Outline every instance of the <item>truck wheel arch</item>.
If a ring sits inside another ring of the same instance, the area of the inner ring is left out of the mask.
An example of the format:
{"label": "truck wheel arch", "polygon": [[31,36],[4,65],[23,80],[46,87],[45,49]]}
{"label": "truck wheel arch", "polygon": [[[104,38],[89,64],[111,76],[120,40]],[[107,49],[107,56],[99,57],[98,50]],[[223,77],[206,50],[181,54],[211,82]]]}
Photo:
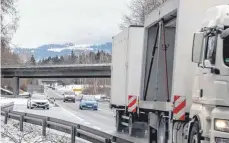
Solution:
{"label": "truck wheel arch", "polygon": [[194,115],[190,121],[190,124],[188,130],[188,139],[187,137],[188,141],[190,140],[190,136],[192,128],[194,123],[197,122],[199,123],[199,129],[203,129],[201,127],[201,121],[199,116],[198,115]]}

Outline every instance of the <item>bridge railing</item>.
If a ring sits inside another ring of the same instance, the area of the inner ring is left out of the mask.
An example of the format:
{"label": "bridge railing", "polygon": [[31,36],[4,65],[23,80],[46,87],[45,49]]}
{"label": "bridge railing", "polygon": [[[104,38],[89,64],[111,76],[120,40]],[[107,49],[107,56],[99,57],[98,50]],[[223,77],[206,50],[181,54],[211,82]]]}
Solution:
{"label": "bridge railing", "polygon": [[88,141],[95,143],[110,143],[114,142],[125,143],[131,143],[133,142],[127,140],[98,130],[85,126],[76,123],[70,122],[63,120],[46,116],[44,116],[33,114],[15,111],[12,110],[2,109],[0,114],[4,116],[4,125],[5,123],[6,125],[9,118],[20,121],[19,131],[23,131],[23,125],[24,123],[28,123],[41,126],[42,128],[41,133],[45,138],[46,134],[46,129],[48,128],[63,132],[70,134],[71,134],[71,143],[75,143],[75,138],[76,136]]}
{"label": "bridge railing", "polygon": [[57,65],[2,65],[1,69],[2,67],[2,69],[7,68],[43,68],[58,67],[89,67],[104,66],[111,66],[111,63],[104,63],[100,64],[73,64]]}

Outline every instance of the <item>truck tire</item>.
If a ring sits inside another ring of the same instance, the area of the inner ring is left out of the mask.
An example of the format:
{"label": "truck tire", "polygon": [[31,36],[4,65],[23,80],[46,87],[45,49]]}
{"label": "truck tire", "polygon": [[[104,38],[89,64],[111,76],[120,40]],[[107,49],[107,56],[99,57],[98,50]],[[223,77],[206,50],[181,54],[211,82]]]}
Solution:
{"label": "truck tire", "polygon": [[165,143],[166,141],[166,122],[165,122],[163,117],[161,116],[164,116],[163,112],[159,118],[158,132],[157,139],[158,140],[157,143]]}
{"label": "truck tire", "polygon": [[199,128],[199,122],[197,121],[196,120],[193,124],[192,128],[191,129],[189,141],[188,143],[200,143],[200,139]]}
{"label": "truck tire", "polygon": [[121,112],[120,111],[116,111],[116,130],[117,132],[121,132],[124,128],[122,124],[121,123]]}

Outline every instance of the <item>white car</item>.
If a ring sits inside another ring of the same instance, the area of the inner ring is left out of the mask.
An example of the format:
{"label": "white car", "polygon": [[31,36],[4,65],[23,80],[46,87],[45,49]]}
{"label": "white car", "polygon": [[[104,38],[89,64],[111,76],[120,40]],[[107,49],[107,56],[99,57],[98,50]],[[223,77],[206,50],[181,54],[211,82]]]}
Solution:
{"label": "white car", "polygon": [[38,108],[49,109],[49,104],[50,104],[48,100],[44,94],[39,94],[35,93],[37,94],[32,94],[32,96],[28,99],[27,104],[27,108],[29,109]]}

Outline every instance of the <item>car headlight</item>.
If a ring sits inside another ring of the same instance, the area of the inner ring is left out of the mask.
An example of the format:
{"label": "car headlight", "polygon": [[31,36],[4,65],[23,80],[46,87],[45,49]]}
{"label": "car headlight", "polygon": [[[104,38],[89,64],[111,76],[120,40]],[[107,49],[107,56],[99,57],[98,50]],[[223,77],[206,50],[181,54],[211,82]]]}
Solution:
{"label": "car headlight", "polygon": [[229,132],[229,120],[217,119],[215,119],[215,130],[225,132]]}
{"label": "car headlight", "polygon": [[99,104],[95,103],[94,102],[94,106],[97,106]]}

